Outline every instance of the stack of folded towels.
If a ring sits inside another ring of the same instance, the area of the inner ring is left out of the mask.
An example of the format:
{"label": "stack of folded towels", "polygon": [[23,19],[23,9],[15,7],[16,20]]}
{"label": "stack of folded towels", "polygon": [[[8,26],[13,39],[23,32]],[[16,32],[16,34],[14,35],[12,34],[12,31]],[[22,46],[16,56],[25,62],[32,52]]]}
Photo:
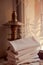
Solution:
{"label": "stack of folded towels", "polygon": [[16,51],[18,52],[18,55],[16,55],[16,58],[18,58],[17,63],[19,65],[20,64],[33,62],[40,60],[38,58],[37,52],[38,53],[40,47],[40,43],[39,45],[38,41],[35,40],[34,37],[30,37],[30,38],[21,39],[14,41],[10,41],[11,44],[15,50]]}

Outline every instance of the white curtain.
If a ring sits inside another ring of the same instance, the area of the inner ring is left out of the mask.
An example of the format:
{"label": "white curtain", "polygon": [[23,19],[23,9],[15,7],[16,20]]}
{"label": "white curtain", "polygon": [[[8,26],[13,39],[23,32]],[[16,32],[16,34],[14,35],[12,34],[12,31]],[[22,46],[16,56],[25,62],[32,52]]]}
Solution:
{"label": "white curtain", "polygon": [[24,18],[25,22],[24,20],[25,24],[24,22],[25,26],[25,34],[24,32],[25,36],[25,37],[34,36],[40,38],[38,37],[43,37],[43,0],[24,0],[24,14],[25,12],[24,16],[26,16]]}

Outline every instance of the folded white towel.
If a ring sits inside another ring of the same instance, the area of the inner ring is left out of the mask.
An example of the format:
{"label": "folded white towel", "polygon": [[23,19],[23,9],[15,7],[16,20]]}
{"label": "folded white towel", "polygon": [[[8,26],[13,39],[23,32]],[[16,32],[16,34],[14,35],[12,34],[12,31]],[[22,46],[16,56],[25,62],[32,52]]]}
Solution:
{"label": "folded white towel", "polygon": [[38,42],[33,38],[24,38],[26,39],[22,39],[14,41],[10,41],[11,44],[18,53],[17,58],[19,58],[18,63],[25,62],[29,61],[28,62],[35,60],[33,59],[37,60],[35,58],[39,57],[37,55],[37,54],[39,50],[40,45],[39,42]]}
{"label": "folded white towel", "polygon": [[36,42],[38,41],[32,38],[25,38],[23,39],[22,39],[14,41],[10,41],[11,45],[13,46],[16,51],[21,51],[29,48],[35,46],[39,46],[40,45],[39,42]]}

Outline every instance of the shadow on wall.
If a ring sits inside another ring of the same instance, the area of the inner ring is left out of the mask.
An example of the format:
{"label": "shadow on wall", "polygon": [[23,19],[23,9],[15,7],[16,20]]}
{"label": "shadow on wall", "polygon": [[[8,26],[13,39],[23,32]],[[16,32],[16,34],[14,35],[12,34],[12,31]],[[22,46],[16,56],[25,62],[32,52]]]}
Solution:
{"label": "shadow on wall", "polygon": [[5,1],[1,0],[0,1],[0,25],[5,23],[9,21],[10,20],[11,20],[12,8],[12,0],[3,0]]}
{"label": "shadow on wall", "polygon": [[7,34],[6,28],[4,26],[0,26],[0,57],[4,56],[5,55],[5,51],[6,51],[8,45]]}

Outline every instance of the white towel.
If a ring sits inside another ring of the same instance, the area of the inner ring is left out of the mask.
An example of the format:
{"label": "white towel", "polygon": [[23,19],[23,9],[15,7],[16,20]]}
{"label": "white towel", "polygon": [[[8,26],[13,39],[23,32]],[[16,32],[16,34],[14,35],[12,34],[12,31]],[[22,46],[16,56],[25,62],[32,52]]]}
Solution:
{"label": "white towel", "polygon": [[29,62],[37,59],[34,59],[38,57],[37,54],[38,53],[40,44],[33,38],[24,38],[26,39],[22,39],[14,41],[10,41],[10,42],[14,48],[18,53],[17,57],[19,58],[18,63],[25,62],[29,61],[27,62]]}

